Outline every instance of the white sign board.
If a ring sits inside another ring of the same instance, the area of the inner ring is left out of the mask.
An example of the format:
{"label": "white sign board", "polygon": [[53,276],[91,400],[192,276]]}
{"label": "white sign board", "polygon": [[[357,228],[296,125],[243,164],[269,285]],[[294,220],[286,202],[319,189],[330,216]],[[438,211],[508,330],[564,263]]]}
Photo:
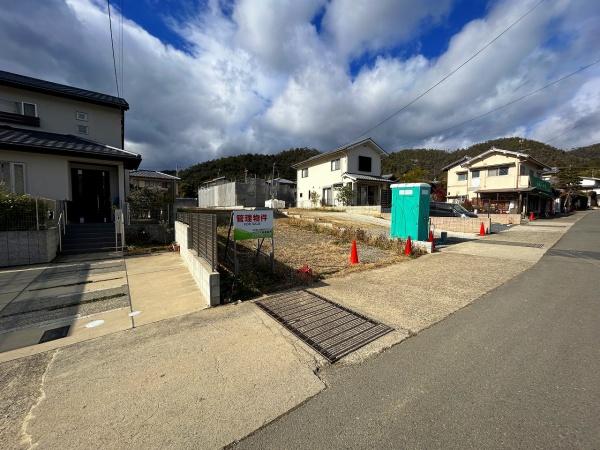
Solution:
{"label": "white sign board", "polygon": [[233,214],[234,240],[239,241],[237,240],[259,239],[273,236],[273,210],[256,210],[254,211],[234,211]]}

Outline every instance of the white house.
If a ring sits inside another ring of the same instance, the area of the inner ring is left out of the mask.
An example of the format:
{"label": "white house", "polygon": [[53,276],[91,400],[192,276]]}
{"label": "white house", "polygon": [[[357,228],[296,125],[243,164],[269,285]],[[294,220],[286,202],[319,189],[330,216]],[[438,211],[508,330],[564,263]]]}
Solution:
{"label": "white house", "polygon": [[112,207],[123,208],[129,188],[128,172],[132,169],[137,169],[141,161],[141,156],[124,150],[124,116],[130,105],[123,99],[109,95],[6,72],[0,70],[0,185],[7,190],[66,202],[69,220],[74,223],[109,222],[113,220]]}
{"label": "white house", "polygon": [[585,192],[588,197],[588,205],[592,207],[598,207],[598,199],[600,195],[600,178],[594,177],[589,177],[581,177],[581,190]]}
{"label": "white house", "polygon": [[382,159],[388,155],[372,138],[367,138],[328,152],[317,155],[292,166],[297,172],[297,206],[305,208],[312,207],[311,193],[316,193],[319,199],[318,206],[335,206],[341,204],[336,195],[336,189],[346,185],[351,185],[354,193],[351,206],[380,206],[387,203],[390,197],[390,179],[382,176]]}

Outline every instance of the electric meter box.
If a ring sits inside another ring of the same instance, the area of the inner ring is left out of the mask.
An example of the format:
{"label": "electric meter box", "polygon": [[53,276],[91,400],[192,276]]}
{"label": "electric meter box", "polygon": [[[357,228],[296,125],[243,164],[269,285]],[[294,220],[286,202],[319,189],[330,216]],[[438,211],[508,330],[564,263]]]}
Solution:
{"label": "electric meter box", "polygon": [[429,236],[429,217],[431,188],[429,184],[423,183],[402,183],[391,185],[392,195],[391,222],[390,237],[405,239],[409,237],[413,240],[427,241]]}

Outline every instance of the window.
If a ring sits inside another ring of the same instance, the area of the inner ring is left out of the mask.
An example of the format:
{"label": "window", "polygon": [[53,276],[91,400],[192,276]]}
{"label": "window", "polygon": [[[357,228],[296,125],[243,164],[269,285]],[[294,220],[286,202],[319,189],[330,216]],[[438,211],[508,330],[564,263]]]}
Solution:
{"label": "window", "polygon": [[501,166],[503,167],[491,168],[493,169],[488,169],[488,176],[501,176],[508,175],[509,169],[509,167],[505,166]]}
{"label": "window", "polygon": [[371,157],[362,156],[358,156],[358,170],[361,172],[371,172],[371,166],[372,168],[371,161],[372,161]]}
{"label": "window", "polygon": [[303,193],[299,193],[299,197],[302,198],[303,197]]}
{"label": "window", "polygon": [[473,170],[472,173],[472,178],[479,178],[480,176],[480,171],[478,170]]}
{"label": "window", "polygon": [[77,125],[78,133],[81,134],[85,134],[85,135],[89,134],[89,127],[86,125]]}
{"label": "window", "polygon": [[76,114],[76,120],[81,121],[88,121],[88,113],[84,112],[77,111]]}
{"label": "window", "polygon": [[340,158],[331,161],[331,171],[335,171],[340,169]]}
{"label": "window", "polygon": [[37,105],[32,103],[30,103],[22,102],[22,113],[24,116],[33,117],[37,117]]}
{"label": "window", "polygon": [[466,181],[467,179],[467,172],[459,172],[461,173],[457,173],[458,181]]}
{"label": "window", "polygon": [[16,162],[0,161],[0,187],[16,194],[25,194],[25,164]]}
{"label": "window", "polygon": [[301,177],[304,178],[308,177],[308,168],[305,168],[301,170]]}

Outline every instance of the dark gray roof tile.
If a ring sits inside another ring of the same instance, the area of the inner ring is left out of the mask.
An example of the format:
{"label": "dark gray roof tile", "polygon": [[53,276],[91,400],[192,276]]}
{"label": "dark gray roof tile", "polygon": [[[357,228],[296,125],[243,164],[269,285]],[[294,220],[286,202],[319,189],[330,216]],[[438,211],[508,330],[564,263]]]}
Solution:
{"label": "dark gray roof tile", "polygon": [[92,157],[101,159],[123,161],[127,169],[136,169],[139,165],[141,161],[141,156],[118,148],[109,146],[75,136],[32,130],[16,128],[0,125],[0,148],[7,148],[24,151],[33,151],[41,153],[74,155]]}
{"label": "dark gray roof tile", "polygon": [[0,85],[8,86],[65,97],[107,106],[116,107],[126,110],[129,110],[129,105],[125,99],[110,95],[88,90],[39,79],[0,70]]}

